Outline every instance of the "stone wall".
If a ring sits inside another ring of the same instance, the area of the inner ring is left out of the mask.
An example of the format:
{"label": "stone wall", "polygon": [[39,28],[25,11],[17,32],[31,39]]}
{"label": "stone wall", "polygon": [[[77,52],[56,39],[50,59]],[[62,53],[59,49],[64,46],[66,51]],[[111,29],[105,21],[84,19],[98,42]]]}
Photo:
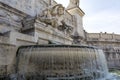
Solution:
{"label": "stone wall", "polygon": [[0,42],[0,76],[8,74],[11,72],[11,68],[10,67],[13,63],[15,59],[16,53],[17,48],[13,45],[5,44],[1,44]]}
{"label": "stone wall", "polygon": [[[39,40],[37,41],[41,41],[38,39],[45,40],[45,44],[47,40],[49,42],[50,41],[57,42],[61,44],[71,44],[72,42],[72,38],[71,40],[70,35],[65,34],[65,33],[53,28],[53,27],[49,25],[46,27],[46,25],[40,22],[36,22],[35,25],[35,37],[37,38],[34,38]],[[39,42],[38,42],[38,43],[42,44]]]}
{"label": "stone wall", "polygon": [[[0,35],[1,33],[0,42],[2,43],[6,43],[18,46],[22,45],[26,45],[41,44],[43,42],[42,40],[45,40],[45,43],[48,43],[50,41],[54,41],[66,44],[71,44],[72,42],[72,38],[71,40],[70,35],[68,35],[63,31],[56,30],[53,26],[46,24],[43,22],[41,23],[38,19],[38,18],[32,16],[34,15],[30,12],[35,12],[36,9],[39,15],[46,9],[47,9],[48,5],[54,7],[57,3],[53,0],[51,0],[51,4],[50,4],[49,0],[26,0],[21,2],[17,0],[10,1],[12,0],[0,0]],[[74,18],[70,13],[65,10],[65,16],[64,18],[66,23],[73,26],[74,27],[75,25]],[[26,18],[27,19],[24,25],[23,26],[23,22],[25,18]],[[33,20],[33,22],[31,22],[31,17]],[[28,18],[25,17],[30,16],[30,18]],[[26,9],[29,7],[31,9]],[[38,11],[40,11],[42,12],[38,12]],[[36,14],[34,16],[38,14],[36,13]],[[50,27],[45,27],[48,26]],[[40,38],[41,40],[39,40]],[[40,8],[42,9],[39,9]],[[26,10],[23,10],[24,9]],[[22,31],[23,30],[25,31]]]}
{"label": "stone wall", "polygon": [[108,67],[111,69],[120,69],[120,47],[107,48],[107,47],[103,49],[105,53],[107,61],[108,61]]}
{"label": "stone wall", "polygon": [[26,13],[33,16],[37,14],[37,12],[38,14],[40,10],[41,12],[42,8],[45,8],[48,4],[43,0],[22,0],[24,1],[18,0],[0,0],[2,2],[6,4],[19,10],[24,12],[25,13]]}
{"label": "stone wall", "polygon": [[97,40],[101,41],[99,40],[103,41],[102,40],[106,41],[110,41],[108,40],[113,41],[120,41],[120,35],[116,34],[112,33],[114,34],[102,33],[87,33],[87,37],[88,41],[91,40]]}
{"label": "stone wall", "polygon": [[0,2],[0,33],[2,34],[3,33],[7,33],[5,32],[16,30],[16,31],[20,31],[22,27],[21,20],[22,22],[23,17],[24,17],[27,15],[25,14],[20,11],[5,4]]}
{"label": "stone wall", "polygon": [[0,43],[7,44],[5,43],[9,43],[9,38],[8,37],[0,36]]}
{"label": "stone wall", "polygon": [[120,69],[120,35],[116,34],[101,33],[88,33],[86,34],[87,44],[91,46],[96,46],[100,48],[102,48],[105,53],[108,64],[108,67],[111,69]]}
{"label": "stone wall", "polygon": [[45,9],[45,8],[49,6],[47,5],[50,5],[50,1],[51,1],[53,6],[54,5],[57,3],[53,0],[22,0],[24,1],[20,0],[0,0],[0,2],[2,2],[14,8],[16,8],[16,9],[21,11],[32,16],[36,16],[34,15],[41,13],[41,11]]}

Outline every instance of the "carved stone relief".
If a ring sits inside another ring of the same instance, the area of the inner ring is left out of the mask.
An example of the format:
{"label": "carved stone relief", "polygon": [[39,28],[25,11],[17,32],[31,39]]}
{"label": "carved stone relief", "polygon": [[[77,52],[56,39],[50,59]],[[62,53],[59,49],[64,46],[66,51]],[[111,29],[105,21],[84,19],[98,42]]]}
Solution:
{"label": "carved stone relief", "polygon": [[66,23],[65,18],[65,8],[60,4],[58,4],[52,7],[48,7],[47,9],[43,10],[42,14],[40,14],[38,15],[38,19],[42,22],[46,23],[47,25],[51,25],[52,27],[64,32],[68,34],[69,33],[70,34],[72,32],[73,28],[72,26]]}

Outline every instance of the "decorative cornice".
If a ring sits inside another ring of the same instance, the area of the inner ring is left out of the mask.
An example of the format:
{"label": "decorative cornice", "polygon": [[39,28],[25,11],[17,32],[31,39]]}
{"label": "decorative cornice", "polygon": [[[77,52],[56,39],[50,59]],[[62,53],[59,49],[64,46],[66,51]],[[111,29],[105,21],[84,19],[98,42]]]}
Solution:
{"label": "decorative cornice", "polygon": [[29,15],[21,11],[10,6],[4,3],[0,2],[0,8],[2,8],[8,11],[21,16],[24,17],[27,15]]}

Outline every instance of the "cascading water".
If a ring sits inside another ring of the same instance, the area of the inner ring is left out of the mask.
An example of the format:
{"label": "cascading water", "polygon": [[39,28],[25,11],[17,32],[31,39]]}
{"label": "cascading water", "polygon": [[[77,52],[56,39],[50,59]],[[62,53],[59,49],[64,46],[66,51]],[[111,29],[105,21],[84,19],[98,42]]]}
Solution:
{"label": "cascading water", "polygon": [[104,54],[103,54],[102,50],[96,48],[84,46],[70,45],[37,45],[35,46],[24,46],[19,48],[17,55],[17,66],[16,68],[17,80],[105,80],[106,76],[108,75],[108,71]]}

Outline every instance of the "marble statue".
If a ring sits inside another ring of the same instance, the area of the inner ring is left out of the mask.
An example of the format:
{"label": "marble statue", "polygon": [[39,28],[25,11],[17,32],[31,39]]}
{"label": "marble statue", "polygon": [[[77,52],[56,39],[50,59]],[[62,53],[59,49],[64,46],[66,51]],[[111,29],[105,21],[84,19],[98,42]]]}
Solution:
{"label": "marble statue", "polygon": [[60,4],[58,4],[50,8],[48,8],[44,10],[43,9],[43,13],[39,15],[38,16],[39,20],[42,22],[46,23],[47,25],[51,25],[52,27],[57,29],[61,31],[63,31],[67,33],[71,33],[73,29],[72,26],[68,25],[65,21],[65,8]]}

